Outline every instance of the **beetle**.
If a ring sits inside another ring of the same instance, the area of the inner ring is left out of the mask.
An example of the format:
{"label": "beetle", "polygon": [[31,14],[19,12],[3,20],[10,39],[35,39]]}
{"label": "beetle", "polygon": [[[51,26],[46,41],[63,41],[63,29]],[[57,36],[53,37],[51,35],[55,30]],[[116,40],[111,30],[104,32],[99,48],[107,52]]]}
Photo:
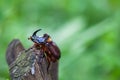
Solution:
{"label": "beetle", "polygon": [[34,46],[41,51],[42,51],[46,58],[48,62],[48,69],[50,65],[50,62],[55,62],[59,60],[61,56],[61,53],[59,47],[55,44],[57,43],[53,42],[50,36],[51,35],[45,34],[44,33],[42,37],[40,37],[36,35],[38,31],[42,30],[40,29],[39,29],[35,31],[32,36],[29,37],[31,38],[27,38],[34,42]]}

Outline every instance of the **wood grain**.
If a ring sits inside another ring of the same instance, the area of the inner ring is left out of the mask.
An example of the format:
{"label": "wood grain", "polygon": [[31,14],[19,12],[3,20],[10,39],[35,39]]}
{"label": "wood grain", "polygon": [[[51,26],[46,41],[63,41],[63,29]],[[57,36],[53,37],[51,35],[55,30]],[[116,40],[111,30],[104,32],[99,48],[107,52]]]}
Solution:
{"label": "wood grain", "polygon": [[48,72],[47,69],[48,64],[45,57],[41,57],[42,52],[41,54],[40,50],[36,50],[34,47],[28,48],[30,49],[25,49],[20,41],[21,40],[15,39],[8,45],[8,47],[6,53],[6,58],[9,68],[10,75],[12,80],[58,80],[58,62],[52,63],[50,63],[50,66]]}

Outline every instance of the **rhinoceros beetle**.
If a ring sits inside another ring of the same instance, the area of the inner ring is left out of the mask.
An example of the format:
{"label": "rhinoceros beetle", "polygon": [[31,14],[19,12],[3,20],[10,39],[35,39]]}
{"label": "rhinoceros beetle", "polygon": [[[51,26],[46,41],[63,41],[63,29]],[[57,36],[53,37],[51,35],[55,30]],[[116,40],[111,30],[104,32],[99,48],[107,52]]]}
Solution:
{"label": "rhinoceros beetle", "polygon": [[42,37],[40,37],[36,35],[38,31],[42,30],[40,29],[39,29],[35,31],[32,36],[31,35],[29,39],[34,42],[34,46],[40,50],[41,51],[43,51],[43,55],[44,53],[46,60],[47,58],[48,64],[48,68],[50,64],[50,62],[55,62],[59,60],[61,56],[61,53],[59,47],[55,44],[57,43],[53,42],[50,36],[51,35],[45,34],[44,33]]}

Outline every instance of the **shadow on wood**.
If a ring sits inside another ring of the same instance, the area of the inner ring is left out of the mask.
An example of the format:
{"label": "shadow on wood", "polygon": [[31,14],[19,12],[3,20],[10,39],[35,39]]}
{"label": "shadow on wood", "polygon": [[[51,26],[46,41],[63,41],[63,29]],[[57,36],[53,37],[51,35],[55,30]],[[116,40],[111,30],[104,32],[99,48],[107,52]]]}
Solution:
{"label": "shadow on wood", "polygon": [[47,67],[48,65],[45,57],[41,57],[41,55],[40,50],[37,50],[33,47],[26,50],[25,49],[21,43],[18,39],[16,39],[12,41],[8,46],[8,48],[6,52],[6,59],[9,66],[10,75],[12,80],[58,80],[58,62],[52,63],[51,63],[48,71],[47,72]]}

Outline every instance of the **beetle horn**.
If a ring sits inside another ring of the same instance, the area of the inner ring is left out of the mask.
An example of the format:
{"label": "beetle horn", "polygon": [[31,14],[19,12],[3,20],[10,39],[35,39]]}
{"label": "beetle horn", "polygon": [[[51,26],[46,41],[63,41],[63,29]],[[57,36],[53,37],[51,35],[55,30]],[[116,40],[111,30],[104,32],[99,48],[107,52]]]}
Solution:
{"label": "beetle horn", "polygon": [[39,29],[35,31],[32,36],[36,36],[36,33],[42,29]]}

